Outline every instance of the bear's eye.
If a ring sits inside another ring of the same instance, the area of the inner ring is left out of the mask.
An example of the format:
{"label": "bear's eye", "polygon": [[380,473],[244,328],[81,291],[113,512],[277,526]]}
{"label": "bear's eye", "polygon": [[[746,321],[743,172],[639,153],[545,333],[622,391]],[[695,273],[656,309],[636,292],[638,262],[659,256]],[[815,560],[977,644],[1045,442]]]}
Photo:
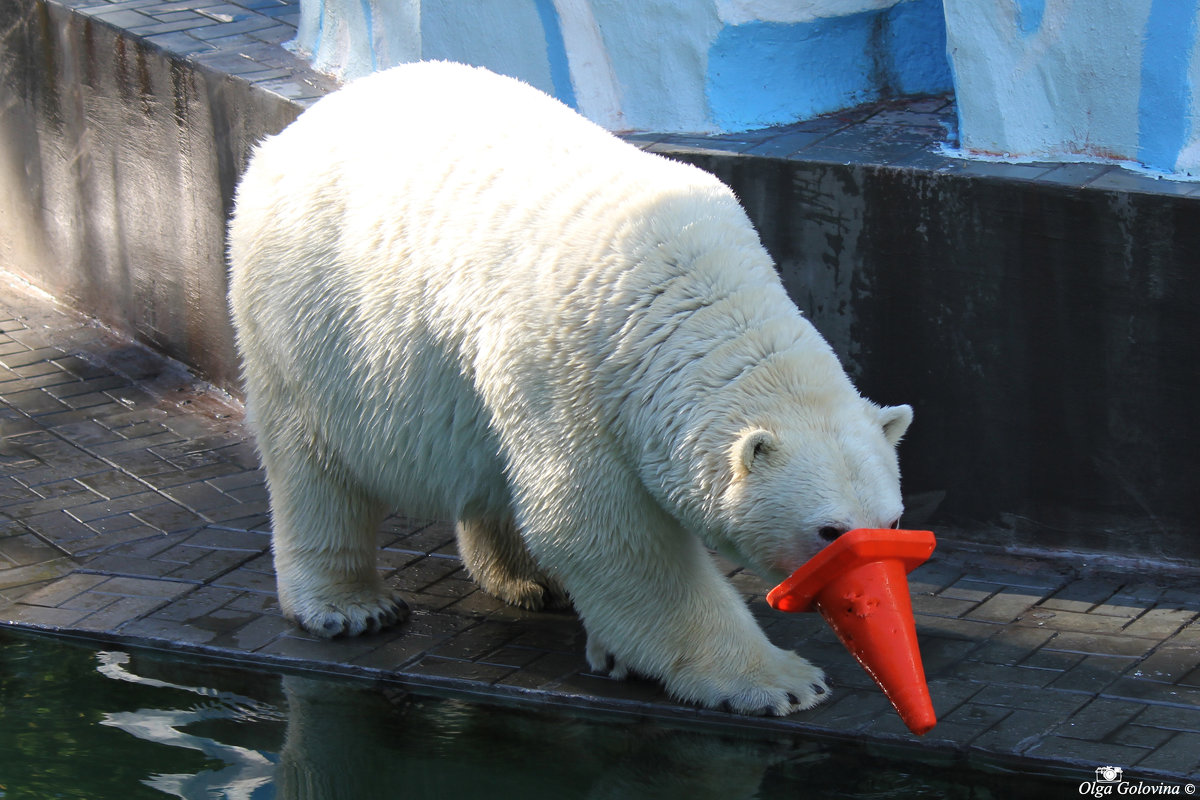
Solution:
{"label": "bear's eye", "polygon": [[838,538],[844,531],[843,529],[833,526],[824,526],[819,529],[818,534],[820,538],[826,541],[832,541]]}

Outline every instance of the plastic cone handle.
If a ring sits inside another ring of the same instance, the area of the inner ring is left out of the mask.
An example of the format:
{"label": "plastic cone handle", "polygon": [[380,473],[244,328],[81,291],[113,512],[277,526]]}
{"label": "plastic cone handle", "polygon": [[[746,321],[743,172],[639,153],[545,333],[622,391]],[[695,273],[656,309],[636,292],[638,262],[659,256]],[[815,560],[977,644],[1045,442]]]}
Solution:
{"label": "plastic cone handle", "polygon": [[906,574],[929,558],[937,542],[932,532],[885,529],[856,529],[839,537],[767,594],[769,605],[782,611],[819,611],[851,653],[878,684],[910,730],[921,736],[937,724],[918,647]]}

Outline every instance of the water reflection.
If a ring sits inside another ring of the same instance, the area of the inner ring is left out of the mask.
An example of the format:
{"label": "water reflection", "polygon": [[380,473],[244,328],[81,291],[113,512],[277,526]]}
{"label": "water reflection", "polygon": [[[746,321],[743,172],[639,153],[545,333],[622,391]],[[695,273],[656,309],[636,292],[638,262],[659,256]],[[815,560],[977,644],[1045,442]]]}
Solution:
{"label": "water reflection", "polygon": [[[281,679],[283,702],[280,707],[232,692],[175,682],[138,673],[129,653],[106,651],[97,654],[97,672],[107,678],[199,696],[206,702],[185,708],[140,708],[134,711],[106,711],[101,722],[150,743],[198,751],[220,766],[188,774],[149,773],[141,782],[166,794],[182,798],[228,798],[232,800],[357,800],[361,798],[529,797],[531,793],[586,798],[672,797],[734,799],[756,797],[767,768],[795,754],[789,747],[761,741],[723,738],[634,722],[622,725],[590,722],[573,717],[538,714],[400,694],[390,698],[378,691],[324,680],[290,676]],[[189,730],[219,721],[248,725],[286,720],[282,744],[276,756],[269,740],[250,747]]]}
{"label": "water reflection", "polygon": [[0,799],[151,800],[168,796],[198,800],[365,800],[439,798],[685,798],[962,798],[1061,796],[1067,785],[1029,776],[987,774],[896,760],[855,747],[796,739],[767,739],[682,730],[643,720],[595,721],[571,713],[494,707],[407,694],[400,689],[234,669],[143,652],[99,651],[46,638],[15,636],[0,629]]}
{"label": "water reflection", "polygon": [[144,784],[167,794],[182,798],[227,798],[231,800],[250,800],[274,794],[256,794],[256,790],[271,786],[277,769],[274,760],[266,753],[251,748],[219,742],[213,738],[186,733],[182,729],[193,724],[214,720],[226,720],[247,723],[257,721],[280,721],[286,716],[272,705],[232,693],[201,686],[188,686],[139,675],[129,670],[131,656],[125,652],[102,651],[97,653],[97,671],[106,678],[128,682],[151,688],[180,690],[209,699],[207,703],[185,709],[141,709],[134,711],[104,712],[99,724],[117,728],[145,741],[198,751],[223,766],[216,770],[207,769],[194,774],[151,774],[143,780]]}

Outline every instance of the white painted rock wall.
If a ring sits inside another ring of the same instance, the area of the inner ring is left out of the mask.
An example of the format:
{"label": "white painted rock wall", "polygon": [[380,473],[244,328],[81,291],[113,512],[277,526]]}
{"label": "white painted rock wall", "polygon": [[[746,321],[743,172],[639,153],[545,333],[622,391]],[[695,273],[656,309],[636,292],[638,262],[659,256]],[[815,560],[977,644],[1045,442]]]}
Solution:
{"label": "white painted rock wall", "polygon": [[1200,171],[1200,131],[1196,93],[1200,85],[1199,33],[1200,3],[1195,0],[944,0],[949,50],[953,68],[962,146],[966,151],[1025,159],[1130,161],[1167,173],[1188,174]]}
{"label": "white painted rock wall", "polygon": [[518,77],[553,95],[610,129],[673,132],[732,132],[783,124],[888,96],[956,91],[964,151],[1016,159],[1124,161],[1179,175],[1200,174],[1200,29],[1200,0],[943,0],[901,0],[448,0],[301,0],[301,21],[294,47],[312,58],[316,67],[348,79],[403,62],[425,59],[459,60]]}
{"label": "white painted rock wall", "polygon": [[609,129],[684,132],[739,131],[781,124],[892,95],[945,92],[951,89],[940,0],[487,0],[301,0],[301,22],[293,48],[311,57],[317,68],[348,79],[400,63],[421,59],[445,59],[474,64],[519,77],[566,102]]}

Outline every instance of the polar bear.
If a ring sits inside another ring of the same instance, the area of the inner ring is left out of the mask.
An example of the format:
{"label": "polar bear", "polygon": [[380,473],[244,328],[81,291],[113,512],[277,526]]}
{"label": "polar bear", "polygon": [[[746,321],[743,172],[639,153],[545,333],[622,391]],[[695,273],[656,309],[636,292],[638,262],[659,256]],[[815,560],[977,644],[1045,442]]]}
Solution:
{"label": "polar bear", "polygon": [[230,232],[231,300],[251,422],[269,482],[278,595],[285,614],[321,637],[372,631],[404,618],[407,606],[377,577],[376,526],[390,510],[457,521],[458,544],[467,569],[487,592],[531,610],[570,600],[587,630],[587,662],[618,677],[632,672],[658,679],[679,700],[746,713],[783,715],[811,707],[828,695],[823,673],[800,656],[772,645],[705,548],[715,549],[772,581],[788,575],[841,531],[894,525],[902,512],[896,445],[912,420],[909,406],[882,408],[860,397],[826,342],[789,299],[770,259],[733,193],[716,178],[694,167],[638,150],[520,81],[463,65],[418,62],[363,78],[319,101],[281,133],[258,146],[239,186]]}

